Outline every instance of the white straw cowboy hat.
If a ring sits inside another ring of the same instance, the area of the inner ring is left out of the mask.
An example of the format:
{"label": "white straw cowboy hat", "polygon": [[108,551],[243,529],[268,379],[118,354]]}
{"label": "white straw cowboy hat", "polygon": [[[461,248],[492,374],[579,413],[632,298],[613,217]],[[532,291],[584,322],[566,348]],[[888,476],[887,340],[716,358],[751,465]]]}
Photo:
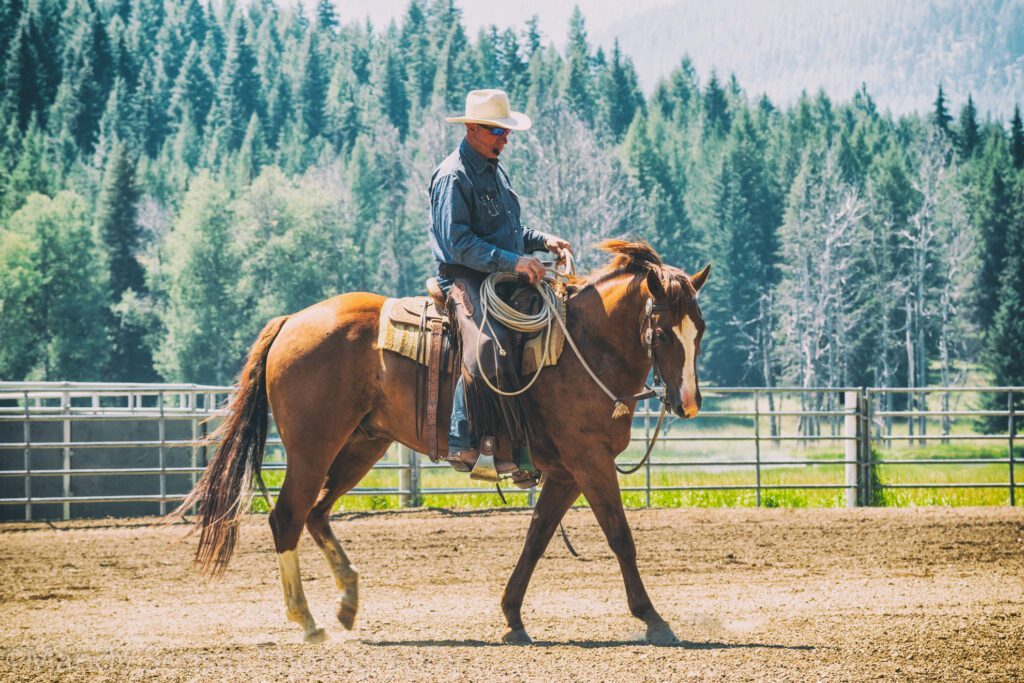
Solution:
{"label": "white straw cowboy hat", "polygon": [[526,115],[520,112],[511,111],[508,96],[505,91],[498,89],[472,90],[467,96],[464,116],[445,118],[448,123],[475,123],[486,124],[518,131],[528,130],[532,125],[531,119]]}

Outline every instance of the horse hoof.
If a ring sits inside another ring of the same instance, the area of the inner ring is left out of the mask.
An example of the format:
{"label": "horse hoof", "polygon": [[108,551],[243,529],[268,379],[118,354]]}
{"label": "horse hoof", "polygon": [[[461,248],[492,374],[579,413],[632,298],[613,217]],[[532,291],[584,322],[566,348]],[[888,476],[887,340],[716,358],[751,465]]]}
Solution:
{"label": "horse hoof", "polygon": [[502,637],[502,642],[506,644],[524,645],[528,645],[534,642],[523,627],[518,629],[509,629]]}
{"label": "horse hoof", "polygon": [[668,645],[680,642],[669,625],[663,623],[647,627],[645,638],[646,642],[658,645]]}
{"label": "horse hoof", "polygon": [[351,630],[353,629],[356,616],[358,610],[357,606],[345,603],[341,603],[338,608],[336,614],[338,620],[346,630]]}
{"label": "horse hoof", "polygon": [[304,635],[305,644],[319,644],[327,640],[327,635],[324,629],[318,628]]}

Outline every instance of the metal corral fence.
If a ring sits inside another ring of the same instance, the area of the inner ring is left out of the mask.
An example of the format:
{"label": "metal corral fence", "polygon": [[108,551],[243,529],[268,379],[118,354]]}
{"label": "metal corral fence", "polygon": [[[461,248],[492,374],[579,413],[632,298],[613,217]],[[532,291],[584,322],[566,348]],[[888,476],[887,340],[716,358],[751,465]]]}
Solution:
{"label": "metal corral fence", "polygon": [[[624,494],[640,494],[644,505],[660,504],[660,495],[711,491],[753,494],[752,505],[769,505],[777,491],[818,489],[831,492],[847,506],[886,504],[886,491],[902,489],[1005,489],[1010,506],[1016,503],[1014,439],[1021,426],[1014,403],[1024,394],[1024,387],[924,388],[703,388],[703,412],[694,420],[669,419],[650,461],[638,473],[621,479]],[[192,486],[212,454],[205,438],[230,396],[231,387],[182,384],[31,383],[0,382],[0,520],[166,513]],[[396,444],[374,470],[397,474],[395,486],[357,487],[350,495],[397,497],[401,506],[421,505],[429,497],[488,493],[467,477],[437,476],[450,470]],[[1005,478],[956,481],[891,476],[884,482],[877,473],[908,468],[948,472],[951,465],[1005,471]],[[624,464],[641,457],[653,433],[659,407],[651,401],[635,413],[631,447],[619,459]],[[271,430],[263,472],[283,471],[286,459],[279,437]],[[778,472],[831,471],[823,480],[774,481]],[[701,472],[711,479],[688,482],[683,472]],[[458,482],[461,486],[429,485],[438,478]]]}

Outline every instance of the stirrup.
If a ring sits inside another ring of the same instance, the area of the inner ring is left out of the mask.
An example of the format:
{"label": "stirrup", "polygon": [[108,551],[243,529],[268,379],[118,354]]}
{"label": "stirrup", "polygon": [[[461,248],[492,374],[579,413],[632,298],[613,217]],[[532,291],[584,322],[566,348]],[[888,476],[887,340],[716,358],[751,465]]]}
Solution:
{"label": "stirrup", "polygon": [[475,464],[470,474],[470,478],[475,480],[486,481],[492,483],[497,483],[499,478],[494,459],[494,450],[495,446],[494,437],[486,436],[481,439],[479,455]]}

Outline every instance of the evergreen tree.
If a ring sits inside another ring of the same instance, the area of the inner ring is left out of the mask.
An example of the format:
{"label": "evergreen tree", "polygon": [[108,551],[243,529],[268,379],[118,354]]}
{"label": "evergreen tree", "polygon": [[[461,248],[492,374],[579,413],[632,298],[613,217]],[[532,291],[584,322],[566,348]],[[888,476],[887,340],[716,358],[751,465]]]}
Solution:
{"label": "evergreen tree", "polygon": [[60,67],[58,60],[60,52],[55,43],[59,34],[57,30],[57,17],[53,16],[48,5],[32,1],[24,6],[13,32],[13,38],[7,48],[0,91],[0,109],[16,116],[21,129],[25,131],[33,117],[40,126],[46,127],[47,106],[52,102],[61,78]]}
{"label": "evergreen tree", "polygon": [[[37,193],[52,195],[56,192],[57,174],[47,150],[45,133],[37,126],[33,117],[25,133],[20,135],[21,143],[16,162],[5,182],[5,191],[0,208],[0,216],[7,216],[16,211],[30,194]],[[9,127],[16,127],[16,121],[12,121]],[[17,135],[11,135],[12,140],[16,139]]]}
{"label": "evergreen tree", "polygon": [[617,39],[614,43],[611,62],[602,75],[600,86],[600,105],[602,121],[604,125],[611,134],[614,141],[618,142],[626,132],[637,110],[643,107],[643,98],[639,88],[636,75],[629,60],[622,56]]}
{"label": "evergreen tree", "polygon": [[716,74],[712,72],[704,93],[703,102],[703,116],[706,136],[724,136],[728,131],[731,124],[731,116],[729,112],[725,92],[721,87]]}
{"label": "evergreen tree", "polygon": [[404,59],[407,85],[411,102],[414,109],[421,110],[428,106],[432,93],[435,76],[435,66],[427,23],[427,16],[423,0],[411,0],[404,15],[400,40],[400,49]]}
{"label": "evergreen tree", "polygon": [[237,155],[236,165],[234,175],[236,181],[243,187],[247,187],[259,175],[260,171],[269,161],[269,157],[266,146],[266,142],[258,115],[254,113],[251,118],[242,144]]}
{"label": "evergreen tree", "polygon": [[941,83],[940,83],[936,98],[933,104],[932,118],[932,122],[939,130],[948,135],[950,132],[950,124],[953,117],[949,114],[946,100]]}
{"label": "evergreen tree", "polygon": [[145,137],[137,100],[129,91],[125,81],[119,77],[115,82],[110,92],[104,112],[99,125],[99,131],[92,163],[97,169],[105,166],[115,143],[119,141],[132,149],[139,150],[143,148]]}
{"label": "evergreen tree", "polygon": [[588,123],[593,123],[595,104],[593,76],[591,70],[591,54],[583,15],[578,6],[575,6],[569,22],[568,45],[565,64],[563,68],[561,95],[579,117]]}
{"label": "evergreen tree", "polygon": [[980,136],[977,118],[977,112],[971,96],[969,94],[967,102],[961,110],[959,120],[959,133],[958,138],[960,155],[966,159],[973,156],[979,145]]}
{"label": "evergreen tree", "polygon": [[[457,24],[452,27],[439,55],[432,95],[445,104],[445,109],[454,111],[461,109],[464,103],[468,84],[473,78],[467,54],[467,41],[461,24]],[[397,82],[393,92],[399,93]],[[394,98],[388,98],[388,102],[396,102]],[[392,124],[399,125],[392,117]]]}
{"label": "evergreen tree", "polygon": [[[998,283],[997,306],[988,336],[984,359],[996,385],[1005,386],[1019,386],[1024,384],[1024,355],[1020,351],[1024,346],[1024,181],[1018,180],[1012,208],[1013,218],[1009,223],[1005,243],[1005,256]],[[1006,393],[993,396],[988,407],[993,410],[1006,410],[1009,404]],[[986,426],[993,432],[1004,432],[1006,428],[1006,417],[986,419]],[[1024,411],[1024,396],[1018,392],[1014,397],[1014,411]],[[1016,428],[1019,434],[1022,426],[1018,421]]]}
{"label": "evergreen tree", "polygon": [[1014,115],[1011,124],[1011,136],[1010,140],[1011,148],[1011,152],[1014,168],[1019,169],[1024,168],[1024,125],[1022,125],[1022,119],[1019,105],[1014,107]]}
{"label": "evergreen tree", "polygon": [[108,160],[102,190],[97,204],[96,219],[96,231],[104,247],[108,275],[107,279],[114,315],[110,324],[112,336],[110,363],[107,374],[111,379],[135,381],[145,381],[154,379],[151,354],[145,343],[146,330],[127,315],[118,315],[117,311],[128,313],[120,304],[126,299],[133,299],[146,293],[145,273],[137,257],[142,243],[137,211],[139,193],[136,182],[136,161],[121,142],[116,141]]}
{"label": "evergreen tree", "polygon": [[524,37],[527,54],[527,62],[531,61],[533,57],[542,47],[542,39],[539,27],[539,16],[534,14],[527,20],[525,33]]}
{"label": "evergreen tree", "polygon": [[354,143],[360,129],[359,118],[359,110],[356,103],[356,96],[358,88],[351,70],[343,63],[339,63],[333,71],[328,88],[325,106],[325,116],[326,124],[324,133],[339,154],[346,155]]}
{"label": "evergreen tree", "polygon": [[325,117],[325,108],[329,77],[323,66],[317,39],[312,34],[303,46],[303,60],[297,102],[302,114],[302,120],[305,125],[307,136],[311,138],[319,135],[324,131]]}
{"label": "evergreen tree", "polygon": [[21,14],[24,10],[25,0],[0,0],[0,66],[6,63],[9,47],[13,42],[16,31],[18,27]]}
{"label": "evergreen tree", "polygon": [[501,83],[507,91],[512,102],[522,102],[526,101],[529,85],[529,69],[528,64],[520,55],[521,47],[516,32],[511,29],[506,29],[499,37],[497,41],[497,51],[498,69],[496,82]]}
{"label": "evergreen tree", "polygon": [[48,120],[49,129],[56,135],[65,134],[83,154],[89,154],[92,150],[100,119],[103,113],[111,80],[111,57],[105,29],[99,19],[83,0],[67,4],[61,22],[66,28],[60,66],[62,77]]}
{"label": "evergreen tree", "polygon": [[999,304],[1000,277],[1004,267],[1007,250],[1007,236],[1014,218],[1011,209],[1013,188],[1011,176],[1012,163],[1006,141],[1001,135],[990,135],[987,141],[980,161],[982,170],[978,185],[974,187],[970,204],[973,210],[972,218],[981,235],[983,259],[978,281],[978,320],[982,330],[987,330],[992,323]]}
{"label": "evergreen tree", "polygon": [[680,65],[673,70],[664,81],[660,82],[656,88],[652,103],[652,108],[656,104],[665,118],[679,122],[687,120],[691,115],[692,109],[699,100],[701,96],[699,84],[696,72],[689,57],[684,57]]}
{"label": "evergreen tree", "polygon": [[204,61],[199,44],[193,41],[190,45],[171,91],[170,108],[172,119],[175,123],[180,122],[187,114],[194,125],[201,129],[205,124],[214,99],[213,79],[208,66]]}
{"label": "evergreen tree", "polygon": [[[743,110],[737,120],[729,139],[715,188],[714,207],[715,231],[707,236],[710,260],[719,265],[723,275],[707,295],[716,302],[708,320],[718,322],[719,330],[734,327],[754,338],[759,336],[753,332],[763,311],[759,297],[773,288],[778,279],[779,248],[777,230],[782,221],[782,202],[764,158],[762,137],[749,114]],[[717,342],[709,342],[706,366],[722,381],[730,385],[753,381],[762,385],[772,379],[762,376],[763,348],[753,354],[751,359],[745,358],[737,345],[722,343],[726,337],[719,337]],[[770,329],[770,321],[762,321],[761,341],[768,343],[763,329]]]}
{"label": "evergreen tree", "polygon": [[318,0],[316,11],[317,26],[321,31],[330,32],[335,32],[339,26],[339,22],[334,5],[333,0]]}
{"label": "evergreen tree", "polygon": [[686,179],[682,169],[671,169],[667,155],[657,152],[667,146],[663,129],[655,118],[647,118],[642,110],[638,110],[625,136],[622,147],[626,169],[636,181],[638,189],[646,200],[646,207],[650,222],[649,240],[667,262],[695,264],[697,258],[693,250],[694,237],[683,201],[686,184]]}
{"label": "evergreen tree", "polygon": [[104,245],[108,260],[109,284],[112,297],[116,300],[129,288],[139,293],[144,290],[144,273],[136,257],[140,244],[140,231],[137,222],[137,206],[139,195],[135,175],[137,162],[122,143],[115,142],[105,171],[102,191],[97,204],[96,223],[97,234]]}
{"label": "evergreen tree", "polygon": [[256,101],[260,84],[255,71],[256,60],[251,47],[247,41],[246,22],[235,18],[225,61],[219,75],[216,98],[211,115],[212,136],[209,149],[209,160],[237,150],[243,140],[246,126],[253,112],[257,110]]}

